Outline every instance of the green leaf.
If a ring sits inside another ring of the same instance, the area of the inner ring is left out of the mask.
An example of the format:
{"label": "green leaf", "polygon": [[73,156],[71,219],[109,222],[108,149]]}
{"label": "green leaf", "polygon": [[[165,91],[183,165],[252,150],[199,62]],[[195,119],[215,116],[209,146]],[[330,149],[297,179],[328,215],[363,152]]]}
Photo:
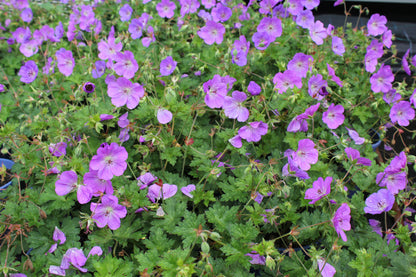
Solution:
{"label": "green leaf", "polygon": [[129,261],[121,259],[118,259],[114,257],[111,257],[111,255],[107,255],[103,260],[99,261],[94,261],[93,264],[94,267],[97,272],[94,273],[94,276],[99,277],[120,276],[132,276],[133,268],[133,264]]}
{"label": "green leaf", "polygon": [[200,225],[204,227],[205,223],[205,220],[203,214],[197,215],[188,211],[185,211],[184,215],[184,220],[178,224],[175,228],[172,233],[178,235],[182,236],[182,244],[184,249],[189,248],[193,242],[194,242],[197,237],[196,229],[197,231]]}
{"label": "green leaf", "polygon": [[237,213],[239,208],[238,206],[226,207],[228,206],[223,206],[219,203],[215,203],[206,213],[207,218],[210,223],[215,224],[213,225],[217,227],[215,229],[221,232],[226,231],[224,230],[229,230],[229,228],[232,223],[236,223]]}
{"label": "green leaf", "polygon": [[167,147],[169,148],[165,148],[161,153],[161,158],[162,160],[166,160],[173,166],[175,165],[179,157],[183,155],[180,147]]}

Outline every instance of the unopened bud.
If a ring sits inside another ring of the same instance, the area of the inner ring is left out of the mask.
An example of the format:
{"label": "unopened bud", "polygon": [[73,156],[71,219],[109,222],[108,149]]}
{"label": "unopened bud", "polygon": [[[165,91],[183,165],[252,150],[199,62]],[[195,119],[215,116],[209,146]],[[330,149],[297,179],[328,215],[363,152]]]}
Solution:
{"label": "unopened bud", "polygon": [[205,254],[209,253],[210,249],[210,247],[208,243],[204,241],[204,242],[201,243],[201,248],[202,252],[207,253]]}

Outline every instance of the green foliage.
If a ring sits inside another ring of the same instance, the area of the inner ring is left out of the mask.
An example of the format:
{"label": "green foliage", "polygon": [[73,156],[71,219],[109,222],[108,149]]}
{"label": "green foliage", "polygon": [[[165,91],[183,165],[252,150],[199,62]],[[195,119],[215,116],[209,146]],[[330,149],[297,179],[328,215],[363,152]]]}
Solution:
{"label": "green foliage", "polygon": [[134,267],[132,263],[122,259],[118,259],[110,256],[111,255],[107,255],[104,259],[102,259],[99,261],[94,261],[93,264],[95,271],[94,276],[98,277],[119,276],[131,276]]}

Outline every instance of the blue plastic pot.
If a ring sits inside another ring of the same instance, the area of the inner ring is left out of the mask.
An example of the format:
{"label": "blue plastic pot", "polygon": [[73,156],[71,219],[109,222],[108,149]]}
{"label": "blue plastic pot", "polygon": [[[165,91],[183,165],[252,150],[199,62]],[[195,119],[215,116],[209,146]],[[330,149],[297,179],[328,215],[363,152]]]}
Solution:
{"label": "blue plastic pot", "polygon": [[[7,169],[11,169],[14,164],[14,162],[12,160],[0,158],[0,167],[2,167],[4,165]],[[4,190],[5,189],[11,185],[12,183],[12,181],[10,181],[4,185],[0,187],[0,191]]]}
{"label": "blue plastic pot", "polygon": [[373,143],[372,144],[373,151],[377,151],[376,150],[380,145],[382,141],[382,140],[379,133],[375,130],[374,129],[370,129],[369,134],[371,137]]}

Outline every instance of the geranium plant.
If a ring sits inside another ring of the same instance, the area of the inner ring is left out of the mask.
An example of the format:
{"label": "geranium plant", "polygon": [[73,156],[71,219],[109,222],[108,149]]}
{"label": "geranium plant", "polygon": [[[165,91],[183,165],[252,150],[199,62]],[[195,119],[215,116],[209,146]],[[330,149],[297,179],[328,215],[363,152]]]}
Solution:
{"label": "geranium plant", "polygon": [[[415,187],[408,173],[414,164],[413,148],[402,139],[415,115],[416,87],[410,80],[416,66],[416,56],[397,57],[392,31],[388,29],[386,17],[359,6],[350,6],[342,1],[335,1],[333,9],[345,9],[345,26],[334,27],[315,19],[314,13],[319,7],[319,0],[213,1],[209,0],[153,1],[70,1],[30,3],[24,0],[11,0],[0,3],[0,104],[0,132],[2,152],[10,154],[15,164],[12,169],[13,185],[2,192],[0,263],[4,276],[318,276],[409,276],[416,273],[416,249],[413,244]],[[353,13],[370,18],[367,24],[359,28],[351,23],[348,16]],[[395,79],[394,66],[410,76],[403,80]],[[398,139],[405,147],[398,147]]]}

